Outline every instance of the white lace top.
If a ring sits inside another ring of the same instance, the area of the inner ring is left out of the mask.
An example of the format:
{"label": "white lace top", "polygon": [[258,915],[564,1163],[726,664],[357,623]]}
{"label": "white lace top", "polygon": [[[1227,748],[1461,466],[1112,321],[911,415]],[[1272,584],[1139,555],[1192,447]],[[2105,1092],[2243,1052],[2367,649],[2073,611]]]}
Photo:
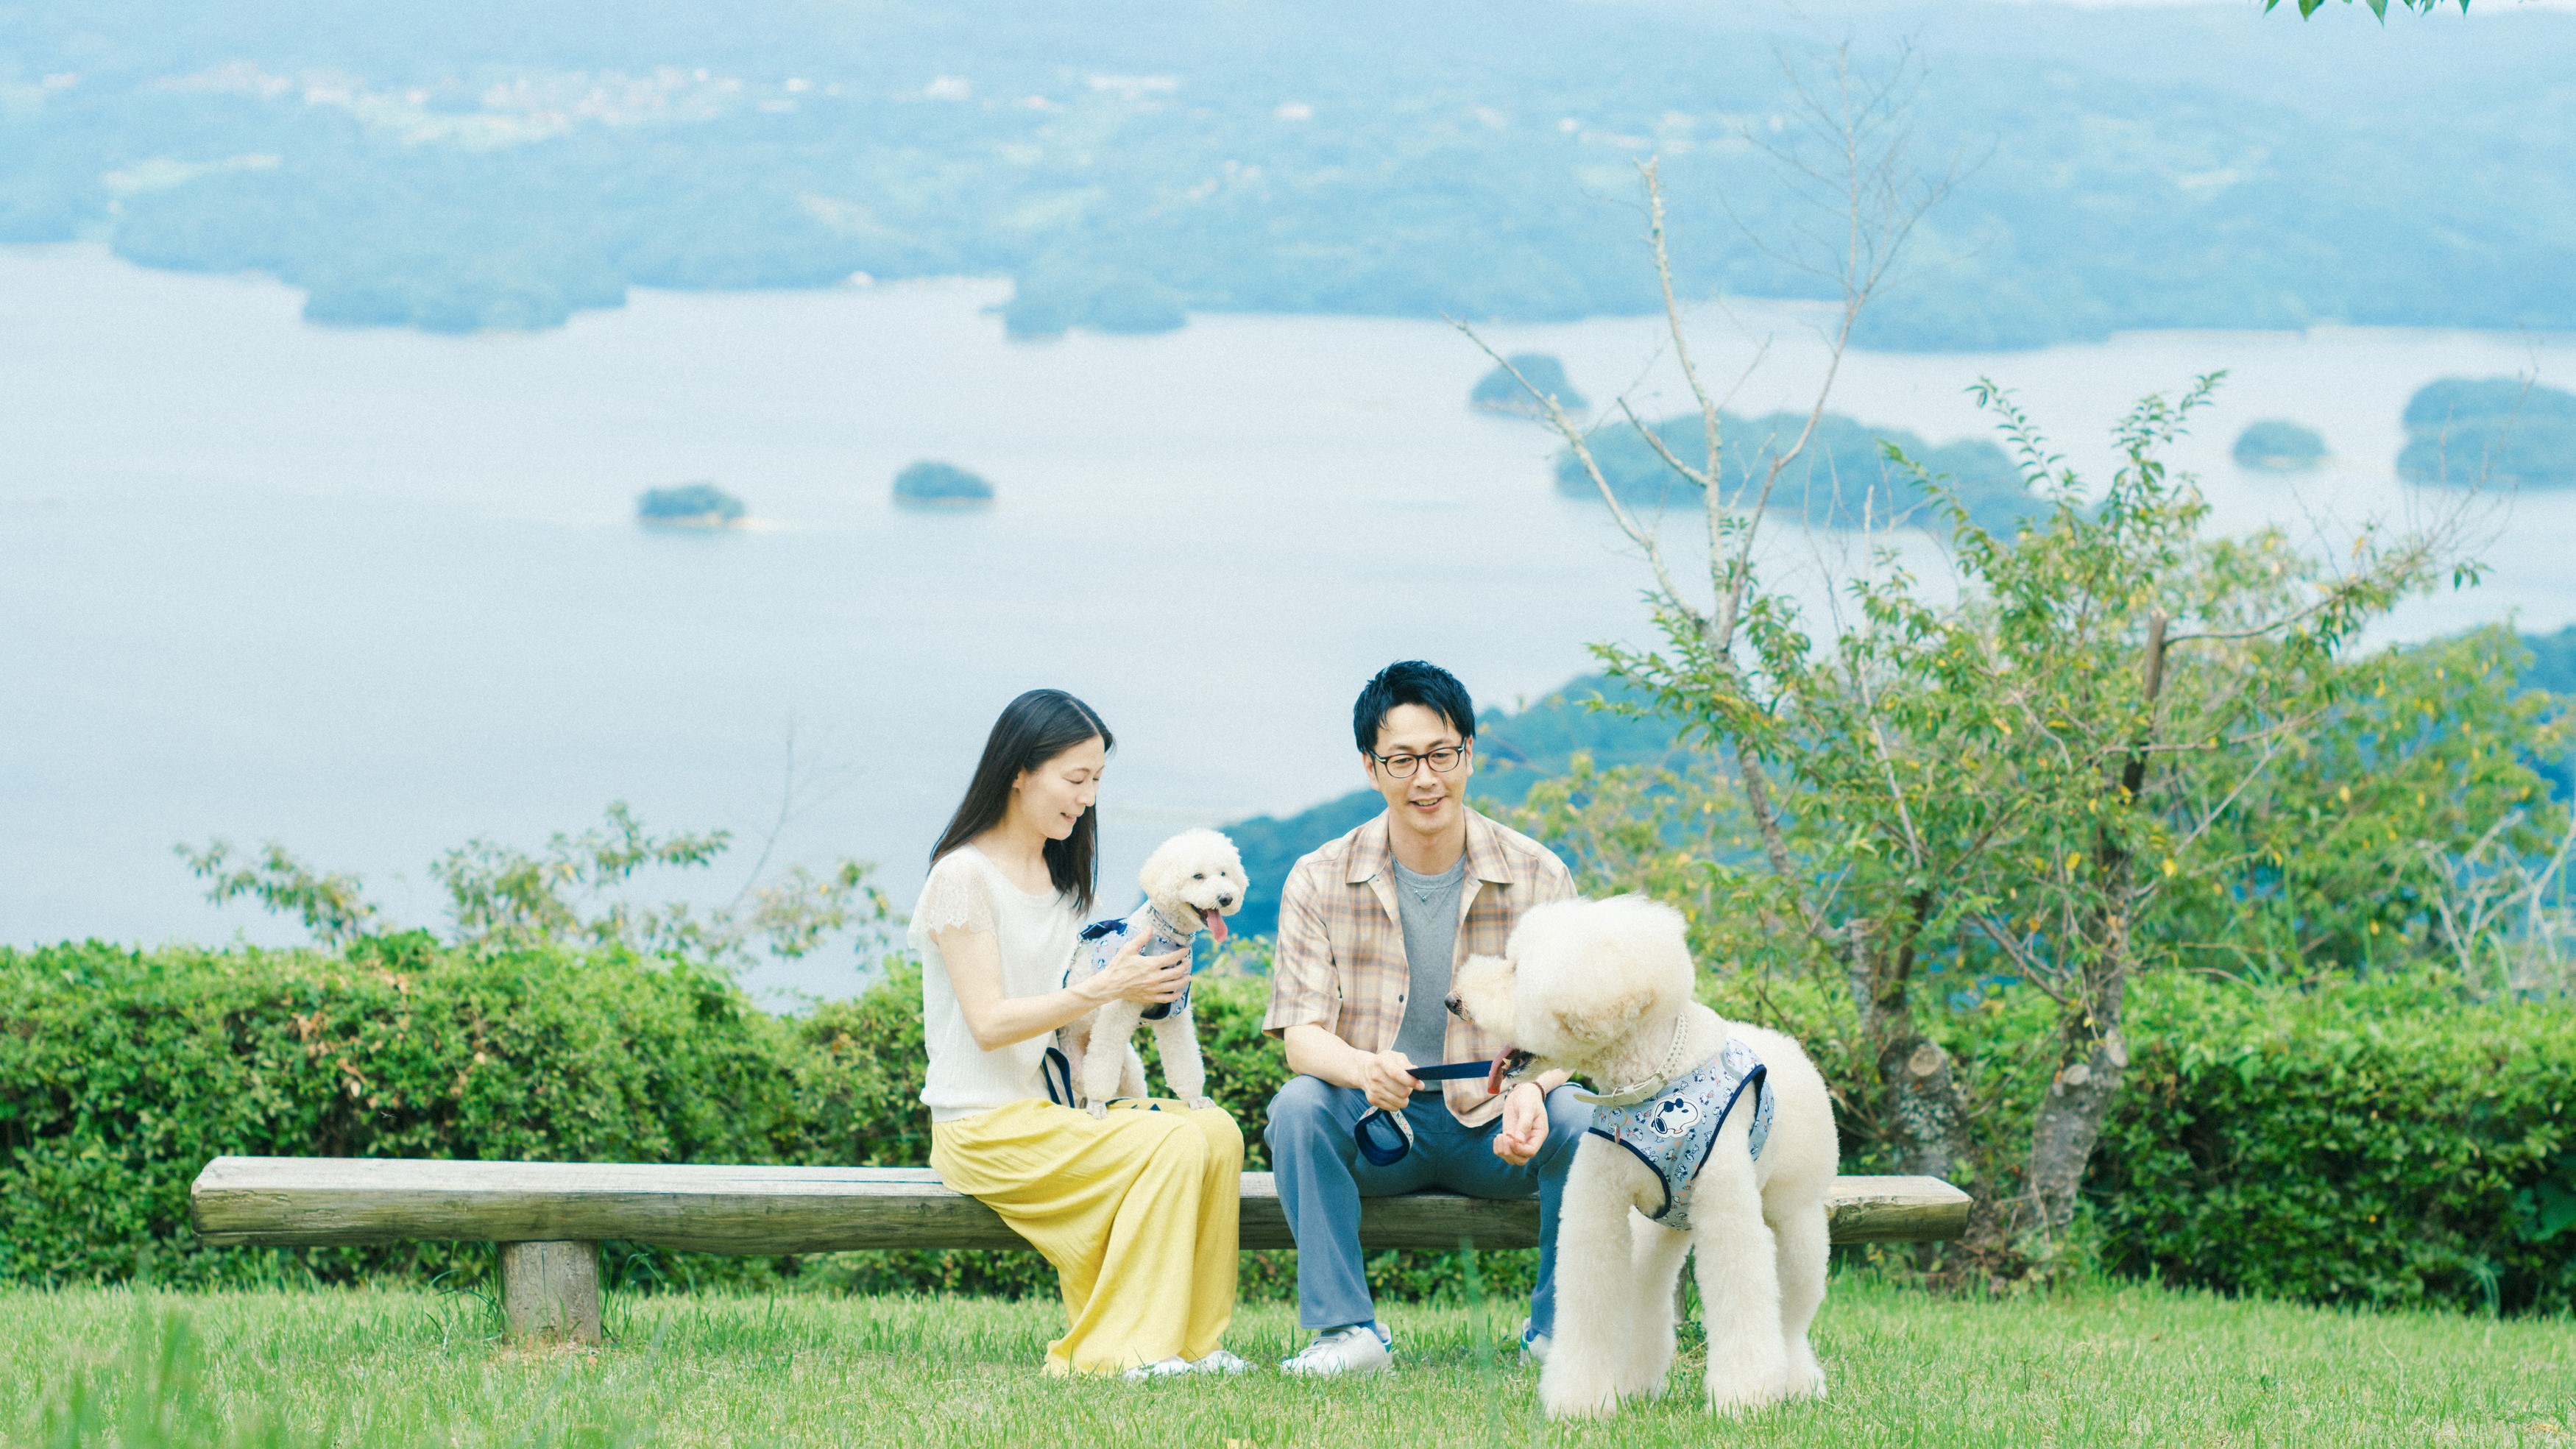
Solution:
{"label": "white lace top", "polygon": [[973,844],[951,851],[934,865],[910,920],[908,940],[923,962],[923,1004],[928,1065],[922,1098],[936,1121],[955,1120],[1046,1093],[1040,1065],[1056,1034],[1049,1032],[987,1052],[977,1047],[932,932],[958,928],[995,935],[999,948],[1002,996],[1013,998],[1044,995],[1063,987],[1081,922],[1071,899],[1061,894],[1033,895],[1021,889]]}

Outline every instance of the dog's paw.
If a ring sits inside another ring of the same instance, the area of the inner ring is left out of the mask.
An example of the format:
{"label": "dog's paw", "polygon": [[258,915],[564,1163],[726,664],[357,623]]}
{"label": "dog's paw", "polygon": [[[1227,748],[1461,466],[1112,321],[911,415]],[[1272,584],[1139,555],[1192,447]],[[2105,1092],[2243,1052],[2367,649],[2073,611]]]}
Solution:
{"label": "dog's paw", "polygon": [[1663,1398],[1668,1386],[1670,1357],[1660,1366],[1648,1359],[1624,1368],[1618,1388],[1622,1396],[1639,1396],[1656,1399]]}
{"label": "dog's paw", "polygon": [[1782,1401],[1787,1395],[1787,1385],[1780,1376],[1756,1373],[1728,1372],[1713,1366],[1706,1379],[1707,1405],[1712,1412],[1731,1415],[1749,1413]]}
{"label": "dog's paw", "polygon": [[1095,1100],[1090,1103],[1087,1110],[1092,1117],[1099,1120],[1105,1120],[1107,1109],[1107,1103]]}
{"label": "dog's paw", "polygon": [[1558,1370],[1552,1360],[1542,1371],[1539,1395],[1543,1410],[1550,1419],[1607,1417],[1616,1413],[1621,1399],[1616,1386],[1604,1377]]}
{"label": "dog's paw", "polygon": [[1210,1097],[1202,1095],[1191,1098],[1187,1103],[1188,1110],[1195,1111],[1213,1108],[1219,1105]]}
{"label": "dog's paw", "polygon": [[1827,1397],[1827,1386],[1824,1371],[1808,1345],[1801,1343],[1793,1348],[1789,1370],[1788,1397],[1795,1399],[1812,1399],[1821,1400]]}

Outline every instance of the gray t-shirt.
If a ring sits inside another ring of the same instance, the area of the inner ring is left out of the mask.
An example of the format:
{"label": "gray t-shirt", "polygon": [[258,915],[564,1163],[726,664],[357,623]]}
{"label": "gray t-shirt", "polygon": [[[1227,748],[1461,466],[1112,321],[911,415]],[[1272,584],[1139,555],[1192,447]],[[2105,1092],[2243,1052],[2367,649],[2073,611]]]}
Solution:
{"label": "gray t-shirt", "polygon": [[1416,1065],[1433,1065],[1442,1061],[1447,1021],[1445,1002],[1450,986],[1466,863],[1463,853],[1448,871],[1436,876],[1419,875],[1395,862],[1396,896],[1409,975],[1404,1014],[1393,1046]]}

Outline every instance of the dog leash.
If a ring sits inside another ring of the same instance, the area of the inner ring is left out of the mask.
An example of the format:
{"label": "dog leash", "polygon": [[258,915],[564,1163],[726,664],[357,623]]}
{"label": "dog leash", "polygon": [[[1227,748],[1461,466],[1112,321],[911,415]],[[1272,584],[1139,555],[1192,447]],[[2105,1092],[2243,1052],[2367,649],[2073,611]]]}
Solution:
{"label": "dog leash", "polygon": [[[1360,1154],[1373,1165],[1385,1168],[1401,1160],[1412,1148],[1413,1130],[1403,1114],[1374,1107],[1354,1124],[1354,1137]],[[1672,1039],[1658,1073],[1641,1082],[1599,1094],[1572,1087],[1577,1098],[1595,1106],[1616,1107],[1630,1106],[1662,1092],[1675,1079],[1686,1044],[1689,1019],[1687,1012],[1677,1016]],[[1409,1069],[1408,1074],[1423,1082],[1486,1077],[1490,1083],[1500,1077],[1505,1058],[1486,1061],[1447,1063]]]}
{"label": "dog leash", "polygon": [[[1373,1165],[1383,1167],[1395,1164],[1410,1152],[1414,1132],[1402,1112],[1390,1113],[1374,1107],[1354,1124],[1354,1135],[1360,1154]],[[1486,1060],[1409,1068],[1407,1073],[1419,1081],[1441,1081],[1491,1077],[1498,1062]]]}

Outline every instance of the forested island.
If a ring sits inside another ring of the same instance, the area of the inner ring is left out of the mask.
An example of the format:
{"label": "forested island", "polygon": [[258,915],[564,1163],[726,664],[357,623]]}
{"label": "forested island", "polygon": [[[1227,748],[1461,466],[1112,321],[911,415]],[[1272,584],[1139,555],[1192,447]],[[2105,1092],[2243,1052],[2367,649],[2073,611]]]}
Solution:
{"label": "forested island", "polygon": [[1569,381],[1560,359],[1546,352],[1513,354],[1482,377],[1470,393],[1470,405],[1478,410],[1534,418],[1546,417],[1546,409],[1531,392],[1551,400],[1570,415],[1588,407],[1588,401]]}
{"label": "forested island", "polygon": [[[1826,413],[1811,439],[1773,481],[1768,507],[1819,526],[1844,529],[1898,527],[1946,530],[1934,496],[1912,468],[1887,456],[1888,446],[1956,490],[1973,522],[2007,536],[2019,520],[2045,511],[2001,447],[1986,438],[1968,438],[1937,446],[1904,429],[1869,427],[1843,414]],[[1588,441],[1596,464],[1622,503],[1652,510],[1696,509],[1702,506],[1697,487],[1676,473],[1632,427],[1622,424],[1602,428]],[[1803,414],[1780,413],[1754,419],[1721,413],[1724,448],[1718,474],[1730,497],[1767,477],[1775,460],[1794,445],[1806,422]],[[1653,425],[1666,450],[1694,465],[1705,457],[1704,429],[1698,414],[1671,417]],[[1598,497],[1599,487],[1572,449],[1564,449],[1554,464],[1558,488],[1572,497]]]}
{"label": "forested island", "polygon": [[639,496],[637,508],[638,521],[648,526],[709,529],[739,526],[746,514],[746,505],[739,499],[706,481],[649,490]]}
{"label": "forested island", "polygon": [[2576,486],[2576,394],[2520,378],[2470,379],[2443,378],[2417,391],[2402,417],[2409,438],[2398,460],[2399,476],[2410,483],[2468,487],[2551,489]]}
{"label": "forested island", "polygon": [[[1635,161],[1661,157],[1683,296],[1817,297],[1821,283],[1772,245],[1810,215],[1761,147],[1797,137],[1798,105],[1779,58],[1810,64],[1823,35],[1761,10],[1449,0],[1314,15],[1285,0],[1231,6],[1221,27],[1182,0],[1033,0],[1001,12],[900,0],[678,0],[600,27],[593,11],[471,0],[415,11],[139,0],[116,6],[0,9],[0,243],[96,239],[147,267],[272,274],[303,291],[313,321],[462,331],[555,326],[580,309],[620,306],[631,288],[778,288],[937,275],[1009,276],[1011,333],[1156,332],[1212,310],[1543,321],[1653,311],[1659,300],[1638,246]],[[2407,17],[2402,45],[2350,6],[2303,21],[2246,7],[1937,7],[1895,3],[1864,34],[1911,37],[1923,74],[1908,116],[1923,169],[1956,180],[1858,333],[1866,347],[2012,349],[2148,327],[2300,328],[2315,323],[2576,328],[2576,178],[2558,157],[2576,16],[2516,11]],[[1858,48],[1864,69],[1888,65],[1892,41]]]}
{"label": "forested island", "polygon": [[2289,420],[2267,419],[2253,422],[2241,432],[2230,453],[2235,463],[2259,471],[2288,473],[2314,470],[2328,455],[2323,438],[2313,430]]}
{"label": "forested island", "polygon": [[917,507],[950,508],[985,506],[993,500],[995,491],[989,481],[974,473],[949,463],[935,460],[922,460],[909,465],[896,475],[892,491],[896,504]]}

